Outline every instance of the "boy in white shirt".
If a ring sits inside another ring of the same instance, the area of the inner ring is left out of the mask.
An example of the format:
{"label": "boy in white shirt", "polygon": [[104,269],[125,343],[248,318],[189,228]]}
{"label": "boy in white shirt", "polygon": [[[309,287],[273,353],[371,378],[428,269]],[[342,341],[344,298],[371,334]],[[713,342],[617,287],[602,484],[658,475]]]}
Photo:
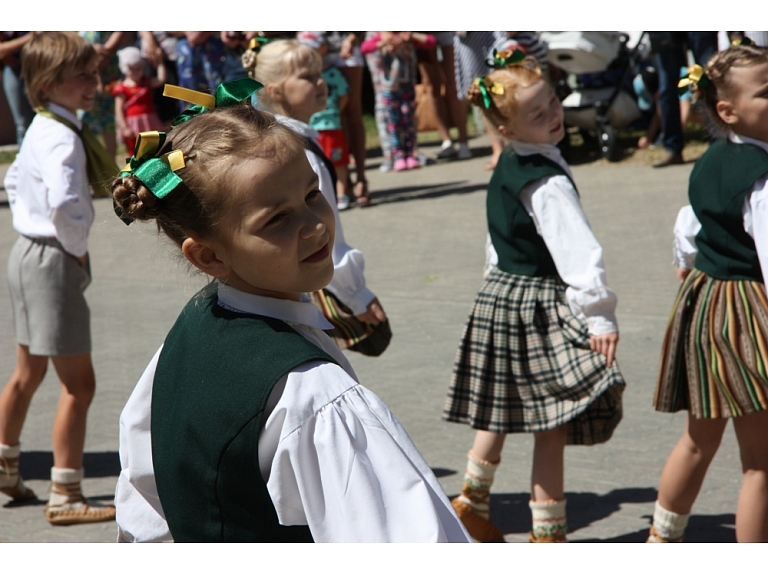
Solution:
{"label": "boy in white shirt", "polygon": [[8,275],[17,345],[17,365],[0,396],[0,491],[15,500],[34,499],[36,494],[25,485],[19,473],[20,435],[32,397],[43,380],[50,356],[62,387],[53,427],[53,462],[51,494],[45,509],[46,520],[56,525],[114,520],[115,507],[90,507],[81,493],[82,468],[87,412],[95,391],[95,378],[91,358],[90,313],[82,292],[91,281],[87,247],[88,233],[94,218],[86,156],[94,150],[75,112],[92,108],[98,83],[97,55],[88,42],[71,32],[50,32],[37,35],[24,47],[22,72],[32,106],[38,110],[18,154],[5,179],[15,229],[21,234],[9,256]]}

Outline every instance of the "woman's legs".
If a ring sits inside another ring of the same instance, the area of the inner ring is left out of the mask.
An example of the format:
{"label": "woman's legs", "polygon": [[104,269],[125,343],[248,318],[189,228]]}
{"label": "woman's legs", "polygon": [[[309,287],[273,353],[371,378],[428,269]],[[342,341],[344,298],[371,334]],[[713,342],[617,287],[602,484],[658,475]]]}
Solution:
{"label": "woman's legs", "polygon": [[743,482],[739,496],[736,514],[736,537],[738,542],[768,542],[768,448],[766,448],[766,437],[768,437],[768,412],[764,411],[745,416],[734,418],[734,426],[739,444],[743,475]]}
{"label": "woman's legs", "polygon": [[456,79],[454,63],[454,47],[451,45],[441,46],[443,58],[441,63],[445,82],[445,98],[450,109],[452,118],[455,122],[458,130],[460,144],[466,145],[468,141],[467,124],[467,102],[463,99],[459,99],[457,94]]}
{"label": "woman's legs", "polygon": [[365,140],[365,132],[362,114],[362,100],[363,66],[358,67],[344,67],[340,68],[349,85],[349,99],[343,113],[348,132],[348,141],[350,153],[354,157],[356,174],[355,196],[359,197],[368,195],[365,173],[365,159],[366,155]]}

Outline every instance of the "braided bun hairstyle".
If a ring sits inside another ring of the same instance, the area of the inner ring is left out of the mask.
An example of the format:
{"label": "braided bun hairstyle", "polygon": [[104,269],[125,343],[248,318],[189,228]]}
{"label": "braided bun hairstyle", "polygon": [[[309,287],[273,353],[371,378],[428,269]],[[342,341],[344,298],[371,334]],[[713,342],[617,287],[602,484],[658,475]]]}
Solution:
{"label": "braided bun hairstyle", "polygon": [[495,84],[500,84],[504,89],[504,94],[489,93],[491,104],[490,108],[485,108],[483,95],[479,86],[473,83],[469,86],[467,93],[468,101],[479,107],[493,126],[508,125],[517,115],[517,92],[522,88],[532,85],[542,78],[541,68],[537,60],[531,56],[527,56],[520,63],[495,70],[485,77]]}
{"label": "braided bun hairstyle", "polygon": [[746,67],[768,62],[768,48],[749,45],[736,45],[729,48],[712,56],[706,65],[704,71],[708,81],[695,83],[690,86],[694,102],[703,101],[708,115],[717,131],[723,136],[729,134],[730,128],[720,117],[716,107],[718,102],[733,97],[735,87],[730,78],[731,68]]}
{"label": "braided bun hairstyle", "polygon": [[303,151],[303,142],[295,133],[278,123],[271,114],[257,110],[248,104],[208,111],[185,122],[169,132],[164,145],[157,153],[157,157],[172,150],[182,150],[186,166],[176,172],[183,180],[175,189],[160,200],[134,175],[122,176],[115,179],[111,187],[114,200],[125,216],[144,221],[155,219],[160,229],[180,247],[188,237],[205,238],[222,229],[218,225],[227,211],[246,191],[232,188],[240,180],[236,174],[243,161],[258,158],[272,158],[288,150],[296,153]]}

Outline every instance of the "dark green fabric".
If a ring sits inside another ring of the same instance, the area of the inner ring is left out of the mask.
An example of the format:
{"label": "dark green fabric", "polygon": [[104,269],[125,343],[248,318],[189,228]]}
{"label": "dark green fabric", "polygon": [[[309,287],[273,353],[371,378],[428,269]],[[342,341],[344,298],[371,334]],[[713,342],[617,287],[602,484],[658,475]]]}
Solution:
{"label": "dark green fabric", "polygon": [[696,237],[698,252],[694,266],[713,278],[724,280],[742,280],[763,281],[754,241],[744,230],[742,208],[746,196],[756,181],[768,173],[768,154],[759,147],[748,144],[737,144],[724,139],[714,143],[696,163],[692,171],[689,182],[689,199],[694,212],[702,226]]}
{"label": "dark green fabric", "polygon": [[558,164],[541,155],[519,156],[508,146],[501,155],[489,184],[486,204],[489,232],[499,260],[498,266],[501,270],[512,274],[539,277],[557,275],[556,267],[542,238],[536,230],[535,224],[519,200],[519,194],[526,185],[542,178],[557,175],[569,176]]}
{"label": "dark green fabric", "polygon": [[188,303],[165,340],[154,377],[151,414],[152,456],[158,493],[173,539],[178,542],[312,542],[308,526],[281,526],[259,469],[258,441],[264,408],[274,385],[287,373],[301,364],[317,360],[335,362],[330,356],[301,336],[286,323],[271,318],[230,312],[218,305],[215,288],[206,288]]}

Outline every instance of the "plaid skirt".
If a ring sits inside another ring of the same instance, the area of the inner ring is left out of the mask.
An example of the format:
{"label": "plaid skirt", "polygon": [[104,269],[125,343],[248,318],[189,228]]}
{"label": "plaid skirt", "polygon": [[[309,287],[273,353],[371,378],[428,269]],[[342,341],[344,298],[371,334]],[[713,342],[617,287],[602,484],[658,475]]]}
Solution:
{"label": "plaid skirt", "polygon": [[654,409],[667,413],[686,409],[695,418],[713,418],[736,417],[768,409],[768,302],[764,283],[741,280],[726,281],[715,279],[695,268],[682,284],[671,312],[662,346],[661,365],[654,400]]}
{"label": "plaid skirt", "polygon": [[512,275],[494,268],[478,294],[464,331],[455,362],[452,381],[443,415],[444,420],[468,424],[473,428],[499,433],[538,432],[568,424],[568,443],[586,445],[601,443],[609,439],[622,417],[622,395],[625,383],[616,363],[608,368],[605,356],[591,350],[587,325],[570,311],[565,295],[566,286],[559,278]]}

